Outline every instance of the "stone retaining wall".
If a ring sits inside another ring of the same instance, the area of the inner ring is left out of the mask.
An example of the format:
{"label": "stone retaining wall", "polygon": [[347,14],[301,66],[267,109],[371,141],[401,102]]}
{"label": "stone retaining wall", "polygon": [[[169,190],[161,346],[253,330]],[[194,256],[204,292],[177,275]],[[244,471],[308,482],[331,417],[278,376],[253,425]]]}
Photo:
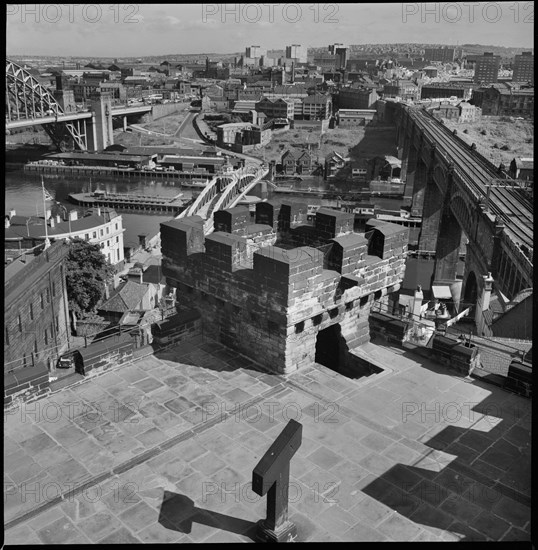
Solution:
{"label": "stone retaining wall", "polygon": [[9,408],[19,402],[25,402],[34,400],[50,392],[49,381],[49,374],[47,366],[43,363],[37,363],[36,365],[20,369],[11,373],[4,374],[4,408]]}

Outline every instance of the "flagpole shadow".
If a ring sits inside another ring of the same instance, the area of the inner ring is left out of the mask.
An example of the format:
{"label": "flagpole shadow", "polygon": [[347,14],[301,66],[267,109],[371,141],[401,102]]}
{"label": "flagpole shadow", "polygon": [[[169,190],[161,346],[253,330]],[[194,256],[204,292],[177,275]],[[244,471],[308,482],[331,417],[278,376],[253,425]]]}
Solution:
{"label": "flagpole shadow", "polygon": [[255,542],[256,523],[200,508],[196,507],[194,501],[185,495],[165,491],[164,494],[158,521],[165,528],[187,534],[191,532],[193,523],[204,525],[228,532],[246,536]]}

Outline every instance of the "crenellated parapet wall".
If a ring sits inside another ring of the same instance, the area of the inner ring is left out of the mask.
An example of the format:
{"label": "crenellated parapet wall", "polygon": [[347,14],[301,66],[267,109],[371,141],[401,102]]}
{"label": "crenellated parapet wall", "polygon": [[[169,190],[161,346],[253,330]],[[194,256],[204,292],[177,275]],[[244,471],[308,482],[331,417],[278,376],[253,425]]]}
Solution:
{"label": "crenellated parapet wall", "polygon": [[408,229],[398,225],[371,219],[364,234],[353,233],[353,215],[327,209],[319,209],[313,226],[305,226],[306,206],[293,203],[278,204],[267,202],[257,205],[255,224],[251,224],[246,207],[215,212],[214,220],[217,231],[203,238],[203,219],[195,217],[174,220],[161,224],[162,267],[169,284],[178,288],[178,296],[199,309],[207,332],[223,343],[260,362],[275,372],[288,373],[315,360],[317,332],[338,323],[349,348],[369,340],[368,315],[371,303],[397,288],[403,279],[407,249]]}

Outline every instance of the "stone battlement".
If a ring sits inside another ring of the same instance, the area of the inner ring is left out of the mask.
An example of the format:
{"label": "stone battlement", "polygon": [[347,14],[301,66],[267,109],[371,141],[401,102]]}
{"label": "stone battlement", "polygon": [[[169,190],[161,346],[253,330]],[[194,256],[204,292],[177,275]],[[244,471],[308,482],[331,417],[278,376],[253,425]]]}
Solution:
{"label": "stone battlement", "polygon": [[[256,349],[256,343],[268,348],[268,366],[279,372],[293,370],[286,353],[287,348],[291,352],[289,338],[303,332],[307,326],[319,330],[331,324],[351,319],[353,311],[397,288],[404,276],[408,229],[398,225],[371,219],[364,236],[353,232],[353,214],[321,208],[316,215],[314,226],[305,226],[306,204],[265,202],[257,204],[255,224],[251,224],[248,208],[235,208],[214,213],[215,232],[203,238],[203,219],[196,217],[173,220],[161,224],[163,273],[184,298],[203,310],[202,315],[225,343],[249,355]],[[256,359],[263,355],[256,350]]]}

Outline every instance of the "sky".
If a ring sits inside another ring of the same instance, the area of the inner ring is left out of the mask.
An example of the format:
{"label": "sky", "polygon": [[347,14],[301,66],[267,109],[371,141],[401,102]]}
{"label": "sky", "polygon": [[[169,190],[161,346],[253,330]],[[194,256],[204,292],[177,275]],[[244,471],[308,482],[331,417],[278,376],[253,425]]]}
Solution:
{"label": "sky", "polygon": [[68,4],[12,4],[7,7],[7,54],[94,57],[135,57],[169,54],[244,52],[245,46],[258,45],[266,49],[284,49],[286,45],[326,46],[334,42],[347,44],[386,43],[477,44],[527,48],[533,48],[534,2],[445,2],[441,3],[335,4],[314,3],[298,4]]}

